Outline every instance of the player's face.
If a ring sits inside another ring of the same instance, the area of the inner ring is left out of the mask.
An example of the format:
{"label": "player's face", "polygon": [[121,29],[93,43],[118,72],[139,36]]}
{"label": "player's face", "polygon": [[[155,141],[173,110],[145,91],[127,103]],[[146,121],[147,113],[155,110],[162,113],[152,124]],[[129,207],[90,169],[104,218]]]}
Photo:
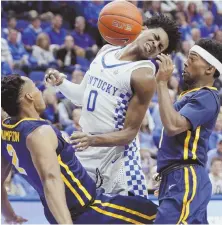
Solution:
{"label": "player's face", "polygon": [[195,84],[198,81],[205,75],[206,70],[209,66],[209,64],[196,53],[194,52],[190,52],[188,56],[188,58],[184,65],[183,79],[185,83],[189,86],[191,86]]}
{"label": "player's face", "polygon": [[169,43],[169,39],[167,33],[161,28],[157,28],[149,29],[145,28],[138,37],[136,41],[139,47],[139,54],[141,54],[141,58],[145,59],[150,58],[154,58],[159,54],[168,48]]}
{"label": "player's face", "polygon": [[28,95],[30,100],[32,100],[33,103],[36,111],[40,114],[41,113],[45,110],[46,106],[46,105],[43,98],[42,93],[36,86],[33,81],[28,78],[24,78],[23,76],[23,78],[26,82],[25,91],[24,89],[25,95]]}

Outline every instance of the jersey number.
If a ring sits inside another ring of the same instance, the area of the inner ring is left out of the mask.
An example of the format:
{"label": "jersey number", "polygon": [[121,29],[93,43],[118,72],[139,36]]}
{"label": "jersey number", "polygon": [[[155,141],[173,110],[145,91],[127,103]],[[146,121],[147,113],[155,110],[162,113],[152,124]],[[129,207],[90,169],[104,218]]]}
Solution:
{"label": "jersey number", "polygon": [[26,172],[23,168],[19,167],[19,160],[18,158],[15,150],[11,144],[7,144],[7,148],[6,146],[9,155],[12,156],[12,163],[19,172],[20,173],[26,175],[28,174]]}
{"label": "jersey number", "polygon": [[91,90],[89,94],[87,106],[87,110],[91,112],[93,112],[95,109],[96,101],[98,94],[99,93],[95,90]]}

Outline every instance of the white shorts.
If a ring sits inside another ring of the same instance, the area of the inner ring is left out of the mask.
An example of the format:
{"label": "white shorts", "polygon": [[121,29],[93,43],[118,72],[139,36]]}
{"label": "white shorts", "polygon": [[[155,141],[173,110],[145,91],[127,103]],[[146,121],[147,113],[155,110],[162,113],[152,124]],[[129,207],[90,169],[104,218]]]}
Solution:
{"label": "white shorts", "polygon": [[[135,195],[138,195],[144,197],[148,196],[146,183],[145,178],[140,165],[140,160],[139,151],[137,151],[132,154],[127,154],[125,147],[91,147],[81,152],[76,152],[76,156],[80,161],[83,166],[94,181],[97,182],[97,186],[104,188],[106,193],[109,193],[125,195],[129,195],[129,191],[130,192]],[[102,182],[98,175],[98,170],[102,178]]]}

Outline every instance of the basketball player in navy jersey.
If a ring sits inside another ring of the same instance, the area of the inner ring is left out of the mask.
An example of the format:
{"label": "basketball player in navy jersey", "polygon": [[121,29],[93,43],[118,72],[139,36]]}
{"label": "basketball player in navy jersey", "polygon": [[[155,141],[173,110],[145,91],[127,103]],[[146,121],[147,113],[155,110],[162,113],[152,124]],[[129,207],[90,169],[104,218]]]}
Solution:
{"label": "basketball player in navy jersey", "polygon": [[159,55],[158,63],[160,68],[156,76],[159,107],[161,119],[164,127],[160,141],[157,159],[157,169],[160,175],[161,181],[159,192],[159,202],[160,204],[155,222],[157,224],[207,224],[207,206],[210,200],[212,191],[212,186],[207,172],[205,168],[207,160],[208,142],[216,121],[220,108],[220,103],[217,89],[213,86],[215,79],[219,77],[222,72],[222,44],[209,39],[200,39],[190,50],[183,74],[183,79],[187,86],[187,91],[183,92],[172,106],[167,86],[167,84],[173,72],[173,63],[169,56],[163,55]]}
{"label": "basketball player in navy jersey", "polygon": [[69,224],[75,223],[78,224],[116,224],[127,223],[136,224],[141,223],[145,224],[153,222],[156,212],[156,205],[149,200],[141,197],[137,197],[103,194],[101,190],[96,190],[96,185],[79,162],[75,155],[75,150],[69,142],[69,140],[57,129],[52,126],[46,121],[41,119],[39,115],[45,108],[45,104],[41,93],[32,81],[28,78],[15,75],[3,77],[1,85],[2,108],[10,117],[2,121],[1,147],[2,149],[1,154],[2,166],[1,187],[2,199],[1,197],[2,212],[7,222],[14,223],[21,223],[27,221],[16,215],[11,206],[4,186],[4,182],[13,166],[35,189],[38,193],[44,208],[44,212],[46,217],[50,223]]}

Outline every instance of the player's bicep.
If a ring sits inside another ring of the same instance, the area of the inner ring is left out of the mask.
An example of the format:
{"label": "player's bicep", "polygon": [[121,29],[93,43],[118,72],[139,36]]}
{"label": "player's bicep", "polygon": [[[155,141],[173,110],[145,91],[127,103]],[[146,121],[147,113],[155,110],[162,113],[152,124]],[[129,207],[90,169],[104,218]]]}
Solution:
{"label": "player's bicep", "polygon": [[41,180],[43,181],[53,175],[54,176],[60,176],[60,169],[57,158],[56,150],[58,145],[58,141],[55,133],[51,127],[49,126],[41,126],[31,133],[27,138],[26,142],[32,158],[32,160]]}
{"label": "player's bicep", "polygon": [[148,75],[153,73],[152,72],[149,68],[141,68],[133,72],[131,81],[131,85],[134,92],[134,94],[129,104],[126,116],[125,124],[124,128],[131,127],[137,129],[139,129],[146,112],[155,90],[155,79],[152,75]]}

